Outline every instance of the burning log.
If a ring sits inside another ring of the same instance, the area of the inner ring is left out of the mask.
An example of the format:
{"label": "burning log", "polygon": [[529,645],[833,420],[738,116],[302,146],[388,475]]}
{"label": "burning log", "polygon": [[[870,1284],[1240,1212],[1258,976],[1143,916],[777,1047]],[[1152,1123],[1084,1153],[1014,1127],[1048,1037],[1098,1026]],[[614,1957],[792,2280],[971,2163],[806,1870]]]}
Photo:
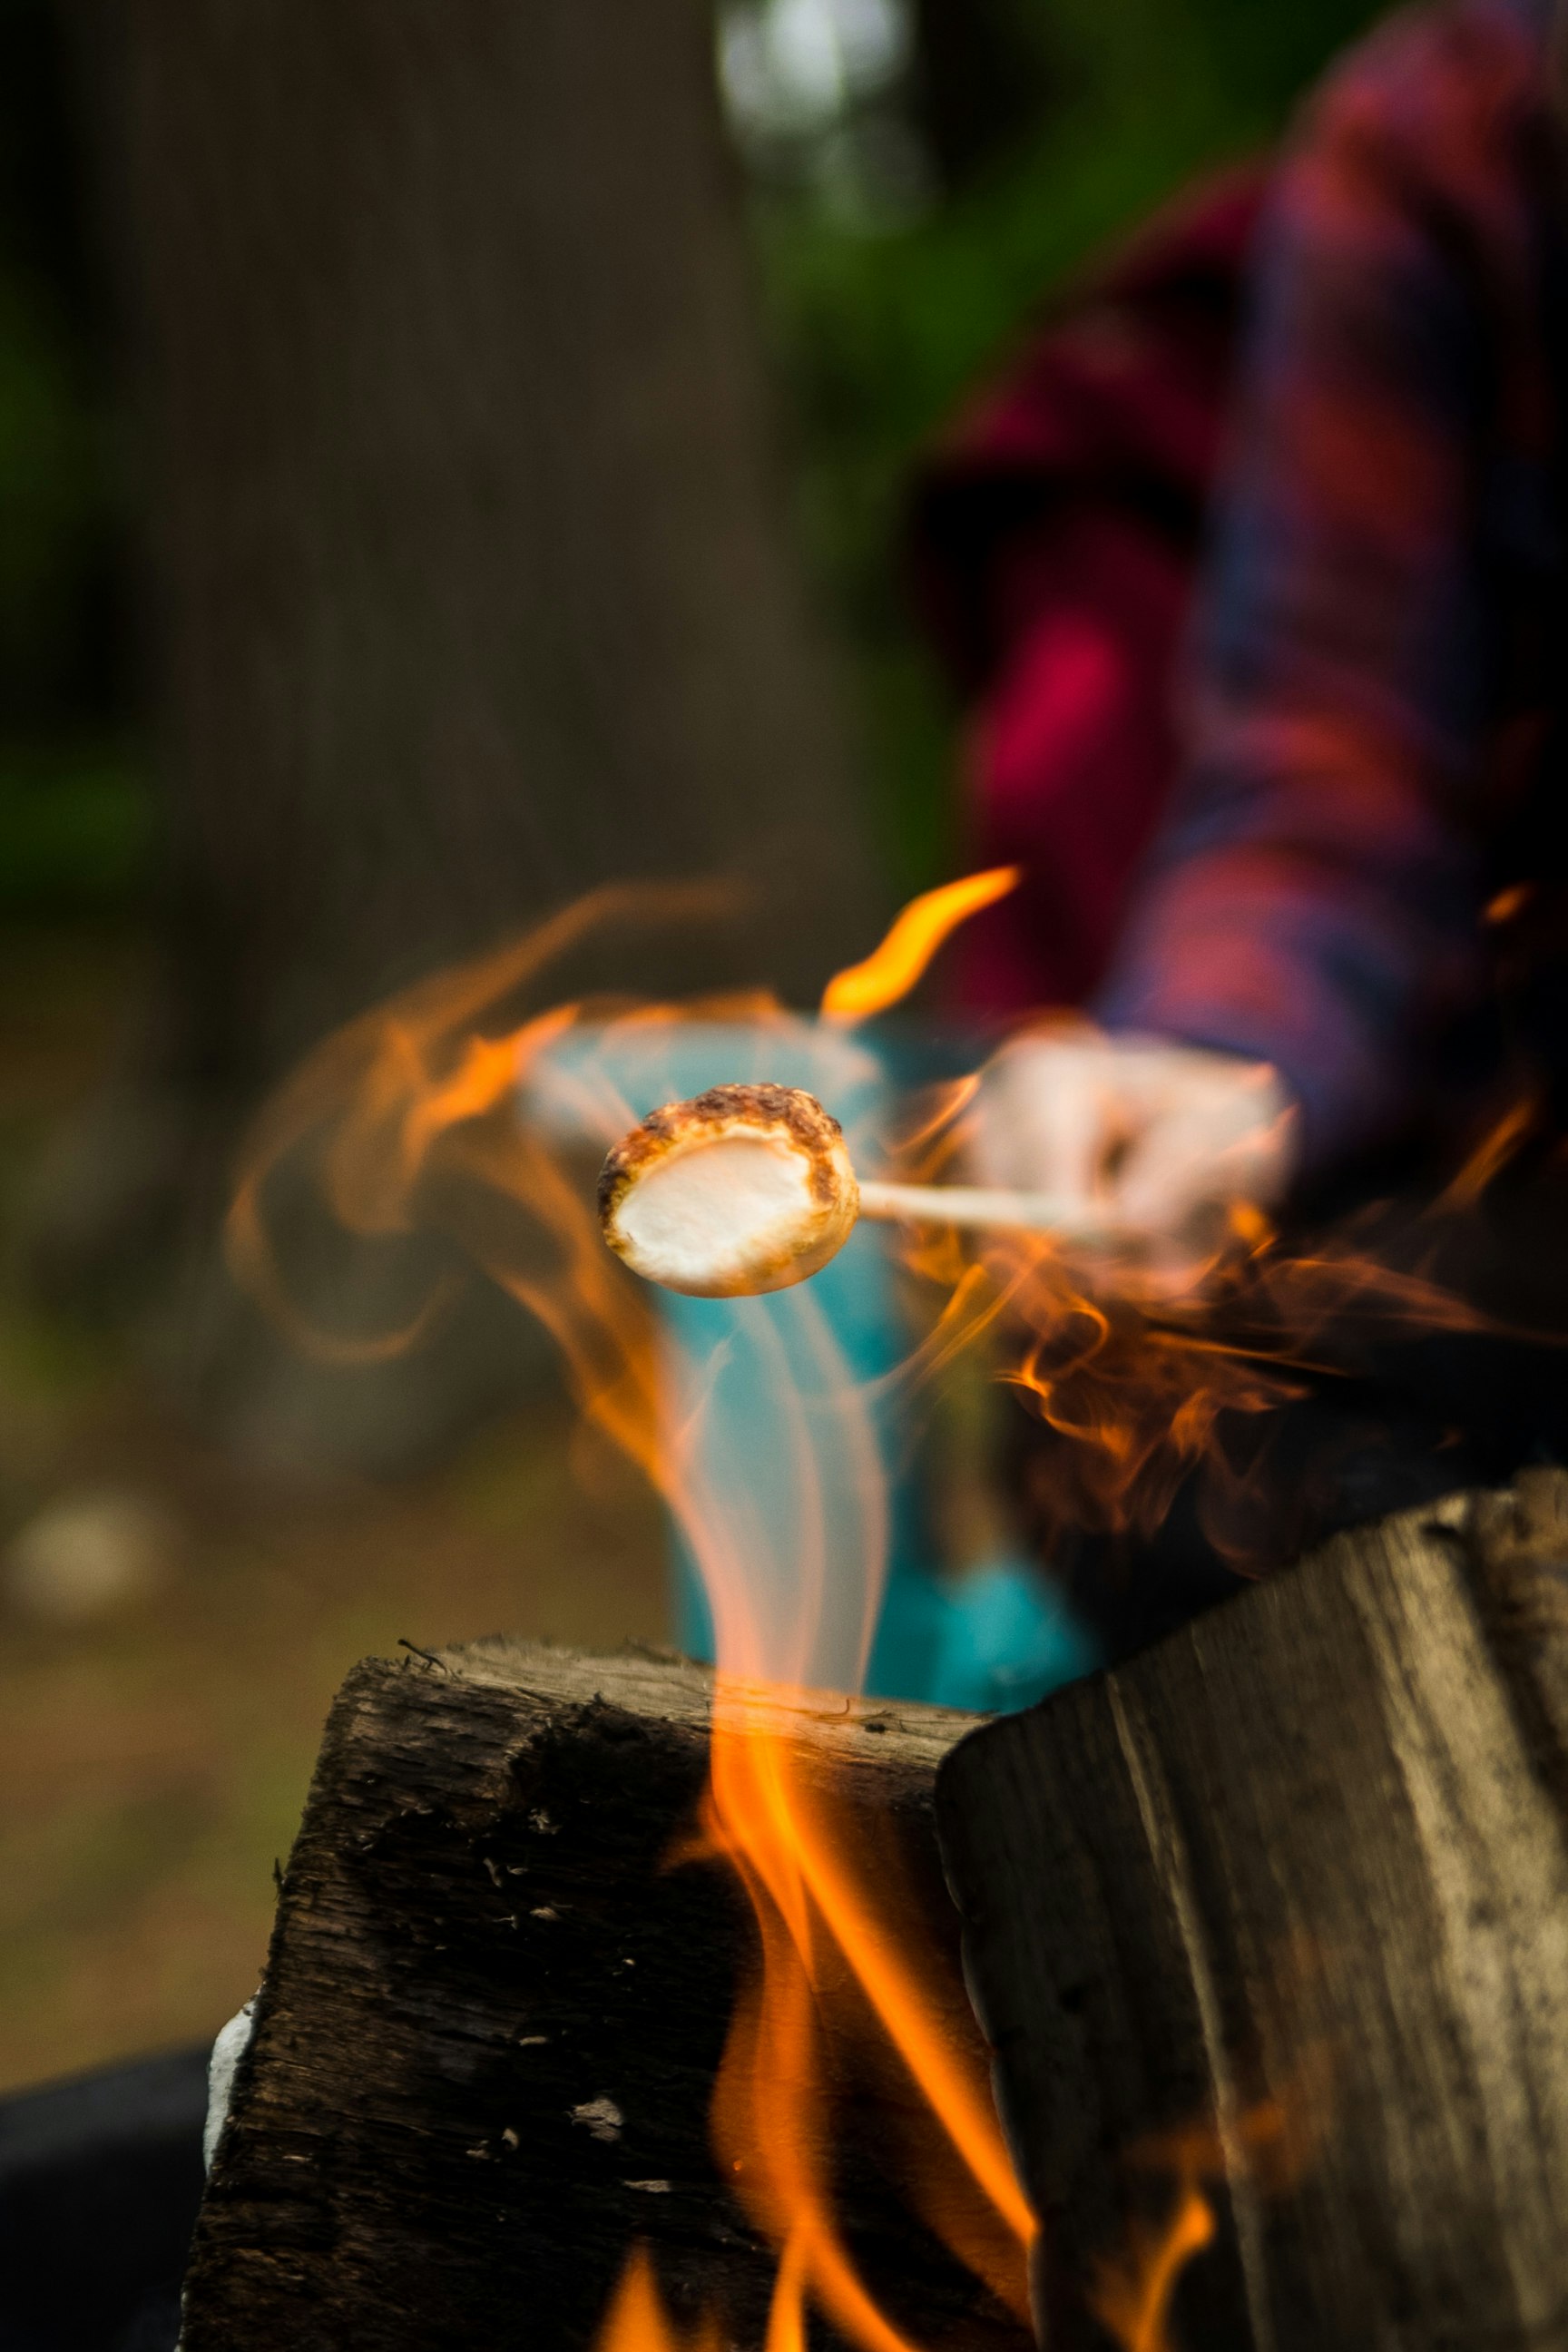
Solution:
{"label": "burning log", "polygon": [[[747,2352],[763,2344],[776,2260],[711,2151],[709,2108],[736,1995],[754,1973],[755,1925],[738,1877],[693,1833],[710,1769],[710,1675],[665,1655],[583,1656],[494,1642],[415,1664],[362,1664],[333,1707],[299,1840],[286,1872],[252,2045],[241,2065],[199,2224],[186,2290],[184,2352],[257,2352],[353,2346],[355,2352],[460,2352],[524,2341],[543,2352],[591,2345],[635,2244],[648,2249],[663,2305],[682,2332],[706,2315]],[[1027,2333],[917,2221],[889,2154],[921,2100],[907,2074],[869,2055],[850,2000],[826,2005],[832,2074],[853,2092],[836,2111],[832,2181],[840,2231],[866,2284],[922,2345],[1017,2352]],[[936,1765],[973,1719],[934,1708],[757,1698],[807,1787],[831,1785],[851,1843],[874,1857],[879,1890],[901,1874],[914,1912],[910,1938],[956,1962],[956,1919],[941,1882],[931,1813]],[[979,2048],[954,1964],[937,2021],[952,2048]]]}
{"label": "burning log", "polygon": [[1325,2347],[1557,2346],[1568,2326],[1568,1476],[1525,1473],[1514,1492],[1443,1504],[1357,1530],[1118,1669],[979,1732],[943,1765],[938,1800],[942,1850],[963,1913],[969,1979],[996,2059],[999,2101],[1021,2177],[1041,2217],[1034,2289],[1051,2352],[1092,2345],[1321,2352]]}

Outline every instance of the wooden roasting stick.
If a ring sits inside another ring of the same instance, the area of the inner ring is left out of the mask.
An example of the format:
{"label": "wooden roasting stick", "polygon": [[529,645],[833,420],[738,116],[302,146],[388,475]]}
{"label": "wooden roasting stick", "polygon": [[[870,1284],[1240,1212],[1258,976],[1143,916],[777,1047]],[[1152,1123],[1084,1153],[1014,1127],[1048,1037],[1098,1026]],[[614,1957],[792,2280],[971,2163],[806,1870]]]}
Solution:
{"label": "wooden roasting stick", "polygon": [[[1104,2352],[1094,2308],[1144,2312],[1161,2247],[1205,2245],[1181,2272],[1168,2328],[1120,2339],[1248,2352],[1545,2351],[1568,2340],[1568,1475],[1522,1473],[1516,1493],[1453,1501],[1358,1529],[1119,1668],[975,1734],[942,1767],[937,1804],[943,1858],[963,1913],[969,1980],[997,2060],[999,2099],[1023,2181],[1043,2219],[1036,2292],[1051,2352]],[[1142,2273],[1129,2257],[1141,2228],[1147,2241]]]}
{"label": "wooden roasting stick", "polygon": [[[724,2345],[761,2352],[775,2263],[719,2170],[710,2145],[709,2105],[736,1990],[754,1964],[755,1925],[727,1864],[671,1859],[690,1835],[708,1770],[711,1675],[680,1659],[640,1653],[595,1658],[528,1643],[490,1643],[445,1653],[432,1664],[368,1661],[352,1673],[332,1710],[298,1842],[285,1873],[258,2018],[202,2210],[186,2287],[183,2352],[588,2352],[633,2242],[649,2246],[665,2301],[684,2330],[716,2311]],[[957,1973],[957,1920],[942,1883],[931,1814],[936,1764],[975,1718],[931,1707],[825,1698],[820,1706],[771,1704],[811,1783],[828,1777],[867,1869],[905,1865],[916,1907],[907,1930],[949,1965],[945,2032],[979,2048]],[[909,2337],[935,2352],[1026,2352],[1029,2337],[921,2223],[889,2164],[915,2097],[900,2067],[868,2077],[859,2011],[851,2006],[848,2041],[829,2057],[857,2094],[836,2117],[836,2208],[855,2260]]]}
{"label": "wooden roasting stick", "polygon": [[1082,1204],[1040,1192],[956,1185],[928,1185],[861,1180],[858,1184],[858,1215],[879,1222],[947,1224],[962,1230],[1025,1230],[1082,1238],[1104,1230],[1104,1218],[1086,1215]]}

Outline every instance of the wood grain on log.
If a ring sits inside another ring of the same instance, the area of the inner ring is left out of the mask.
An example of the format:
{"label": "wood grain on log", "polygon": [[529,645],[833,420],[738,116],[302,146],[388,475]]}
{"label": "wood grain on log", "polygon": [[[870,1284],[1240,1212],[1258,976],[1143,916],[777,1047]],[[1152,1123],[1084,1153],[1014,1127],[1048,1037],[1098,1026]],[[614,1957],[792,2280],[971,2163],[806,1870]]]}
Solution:
{"label": "wood grain on log", "polygon": [[[588,2347],[633,2241],[648,2242],[667,2302],[684,2325],[716,2309],[731,2345],[761,2345],[773,2263],[717,2169],[709,2144],[709,2103],[737,1984],[754,1957],[753,1922],[727,1864],[670,1864],[707,1780],[710,1675],[662,1656],[584,1659],[545,1648],[492,1643],[447,1654],[436,1666],[362,1664],[337,1700],[279,1905],[252,2049],[242,2065],[197,2233],[186,2293],[184,2352],[460,2352]],[[853,2010],[830,2061],[856,2090],[833,2160],[847,2236],[868,2281],[928,2343],[1011,2352],[1028,2339],[915,2221],[888,2153],[916,2095],[894,2068],[858,2079]],[[935,1766],[973,1717],[844,1701],[777,1712],[809,1775],[829,1777],[881,1872],[905,1871],[932,1946],[956,1962],[956,1920],[942,1885],[931,1819]],[[946,2028],[978,2047],[953,1965]]]}
{"label": "wood grain on log", "polygon": [[1042,2217],[1035,2288],[1051,2352],[1106,2342],[1107,2280],[1139,2231],[1170,2216],[1183,2175],[1209,2200],[1218,2227],[1181,2276],[1169,2340],[1206,2352],[1430,2352],[1568,2346],[1568,1477],[1528,1473],[1510,1495],[1459,1499],[1356,1531],[1115,1670],[976,1733],[942,1767],[938,1832],[962,1914],[970,1984],[994,2051],[999,2102],[1023,2180]]}

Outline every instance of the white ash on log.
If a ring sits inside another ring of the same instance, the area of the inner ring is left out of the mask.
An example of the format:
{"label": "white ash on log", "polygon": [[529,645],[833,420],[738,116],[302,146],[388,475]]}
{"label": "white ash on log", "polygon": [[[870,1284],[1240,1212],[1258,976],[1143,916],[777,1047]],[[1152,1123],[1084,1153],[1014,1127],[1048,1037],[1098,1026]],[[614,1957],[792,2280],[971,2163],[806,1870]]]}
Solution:
{"label": "white ash on log", "polygon": [[[593,1659],[529,1644],[483,1643],[423,1664],[362,1664],[337,1699],[281,1896],[255,2030],[216,2154],[187,2279],[183,2352],[586,2352],[635,2239],[650,2246],[666,2305],[684,2327],[710,2309],[742,2352],[762,2345],[774,2264],[719,2171],[709,2143],[709,2105],[737,1986],[754,1961],[755,1927],[733,1872],[723,1861],[670,1863],[707,1781],[710,1675],[683,1661],[638,1654]],[[941,1880],[931,1813],[936,1764],[975,1718],[935,1709],[843,1701],[775,1714],[813,1777],[829,1775],[847,1807],[852,1839],[909,1874],[932,1947],[950,1962],[948,2031],[979,2048],[956,1968],[957,1921]],[[915,2220],[887,2156],[916,2094],[889,2068],[835,2115],[834,2174],[845,2232],[868,2282],[926,2345],[1016,2352],[1029,2338]],[[854,2078],[857,2049],[831,2046],[833,2073]]]}
{"label": "white ash on log", "polygon": [[1542,1471],[1503,1495],[1458,1499],[1357,1530],[1115,1670],[976,1733],[943,1765],[937,1801],[942,1853],[962,1912],[971,1988],[995,2053],[999,2102],[1021,2176],[1043,2220],[1034,2284],[1050,2352],[1107,2343],[1100,2322],[1136,2235],[1168,2225],[1184,2184],[1212,2208],[1215,2234],[1181,2272],[1168,2341],[1208,2352],[1539,2352],[1568,2345],[1568,1476]]}

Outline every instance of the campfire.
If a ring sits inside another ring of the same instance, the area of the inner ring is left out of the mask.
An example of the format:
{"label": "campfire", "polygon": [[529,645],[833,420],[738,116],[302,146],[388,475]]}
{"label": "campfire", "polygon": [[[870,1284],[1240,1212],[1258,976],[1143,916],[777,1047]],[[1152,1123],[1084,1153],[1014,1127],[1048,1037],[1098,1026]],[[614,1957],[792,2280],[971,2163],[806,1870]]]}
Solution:
{"label": "campfire", "polygon": [[[984,2046],[955,1990],[932,1894],[903,1885],[893,1823],[963,1728],[858,1703],[889,1549],[887,1467],[871,1404],[812,1287],[865,1217],[886,1223],[931,1308],[897,1377],[910,1392],[982,1339],[1002,1349],[1001,1373],[1071,1445],[1061,1510],[1151,1527],[1199,1465],[1215,1524],[1246,1525],[1234,1435],[1293,1394],[1321,1335],[1349,1309],[1394,1328],[1469,1328],[1474,1314],[1418,1269],[1380,1264],[1347,1236],[1295,1255],[1239,1200],[1205,1280],[1180,1298],[1086,1274],[1055,1203],[952,1183],[975,1081],[938,1088],[894,1138],[843,1133],[828,1105],[759,1073],[637,1116],[615,1079],[616,1045],[705,1019],[767,1036],[787,1016],[756,995],[679,1007],[582,1002],[506,1025],[501,1010],[596,925],[662,911],[626,890],[600,894],[487,963],[424,985],[331,1041],[262,1121],[230,1223],[238,1276],[285,1320],[292,1316],[267,1209],[279,1171],[312,1155],[334,1218],[373,1242],[435,1223],[555,1336],[581,1410],[637,1464],[663,1496],[702,1576],[717,1639],[700,1802],[660,1830],[658,1884],[719,1867],[745,1895],[754,1959],[736,1984],[710,2105],[715,2176],[770,2273],[762,2312],[669,2298],[662,2176],[619,2182],[651,2218],[626,2230],[601,2310],[599,2352],[797,2352],[826,2339],[869,2352],[928,2352],[965,2338],[948,2304],[936,2336],[871,2278],[837,2203],[845,2051],[882,2084],[883,2161],[912,2219],[971,2282],[970,2342],[1006,2341],[1037,2315],[1051,2342],[1173,2352],[1178,2307],[1196,2345],[1436,2341],[1356,2329],[1356,2295],[1428,2302],[1409,2272],[1420,2198],[1389,2189],[1357,2252],[1344,2215],[1393,2142],[1367,2121],[1374,2089],[1408,2111],[1426,2031],[1475,2043],[1474,2134],[1488,2137],[1545,2053],[1534,2023],[1494,2033],[1474,1977],[1421,1969],[1412,1924],[1434,1915],[1543,2000],[1567,1991],[1556,1884],[1568,1871],[1555,1799],[1523,1794],[1503,1716],[1486,1716],[1484,1631],[1556,1534],[1461,1513],[1346,1549],[1315,1577],[1279,1580],[1133,1664],[968,1742],[943,1765],[938,1811],[982,2024],[999,2065],[1007,2140],[993,2111]],[[480,1898],[532,1939],[553,1933],[562,1903],[526,1895],[557,1825],[542,1798],[517,1861],[498,1826],[530,1740],[605,1738],[605,1706],[639,1726],[622,1751],[635,1773],[665,1699],[619,1698],[607,1664],[588,1693],[545,1661],[455,1655],[346,1692],[290,1878],[268,1982],[302,2000],[309,1915],[341,1900],[350,1850],[373,1855],[414,1815],[479,1859],[487,1884],[452,1902],[452,1940],[417,1931],[437,2010],[478,1966],[462,1923]],[[702,1399],[673,1412],[644,1291],[626,1269],[688,1296],[721,1300],[776,1375],[773,1446],[789,1471],[788,1522],[757,1508],[742,1464],[721,1484],[700,1445]],[[194,2352],[216,2344],[240,2213],[268,2207],[245,2168],[245,2133],[306,2129],[283,2050],[308,2046],[302,2010],[259,2036],[199,2242],[187,2335]],[[821,1017],[844,1033],[908,992],[952,926],[1010,885],[1004,873],[918,900],[870,960],[828,985]],[[1513,1899],[1454,1843],[1445,1769],[1481,1823],[1505,1780],[1520,1812],[1494,1832],[1552,1880],[1552,1918],[1513,1944],[1463,1906]],[[1525,2317],[1486,2342],[1541,2343],[1541,2218],[1568,2175],[1568,2089],[1547,2099],[1523,2218],[1485,2273]],[[1392,1756],[1399,1760],[1433,1886],[1383,1899]],[[1309,1693],[1335,1754],[1304,1775],[1300,1836],[1291,1834],[1269,1713],[1310,1741]],[[542,1074],[606,1160],[595,1202],[576,1141],[514,1117],[518,1091]],[[382,1804],[437,1725],[476,1757],[460,1795],[432,1765],[405,1805]],[[1426,1611],[1424,1732],[1386,1621],[1401,1609]],[[629,2127],[621,2099],[601,2088],[571,2104],[577,2146],[610,2148]],[[1369,1919],[1398,1962],[1374,2026],[1356,2015]],[[481,2201],[520,2148],[511,2125],[462,2150]],[[401,1334],[300,1334],[342,1354],[413,1342],[440,1300]],[[1444,1673],[1469,1711],[1435,1759]],[[1307,2318],[1338,2312],[1344,2333],[1310,2337],[1284,2313],[1291,2294]],[[1352,1832],[1363,1918],[1335,1875]],[[867,1798],[885,1752],[893,1796]],[[408,2342],[447,2341],[426,2313]]]}

